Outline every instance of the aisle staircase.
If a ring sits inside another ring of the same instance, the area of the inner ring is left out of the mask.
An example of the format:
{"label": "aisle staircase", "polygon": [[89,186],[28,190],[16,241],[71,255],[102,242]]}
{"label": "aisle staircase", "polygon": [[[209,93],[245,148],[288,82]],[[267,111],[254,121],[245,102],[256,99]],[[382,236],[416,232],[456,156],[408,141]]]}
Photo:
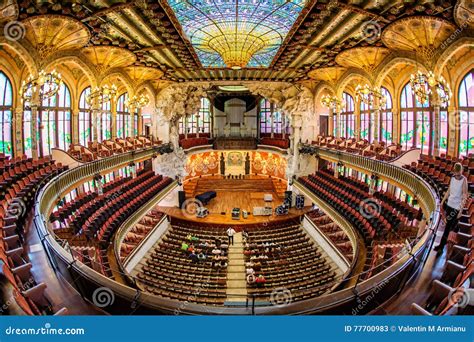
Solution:
{"label": "aisle staircase", "polygon": [[247,297],[246,270],[245,266],[243,242],[242,241],[242,233],[239,232],[234,235],[234,245],[229,246],[227,276],[227,289],[226,291],[227,295],[226,304],[229,305],[240,303],[245,304]]}

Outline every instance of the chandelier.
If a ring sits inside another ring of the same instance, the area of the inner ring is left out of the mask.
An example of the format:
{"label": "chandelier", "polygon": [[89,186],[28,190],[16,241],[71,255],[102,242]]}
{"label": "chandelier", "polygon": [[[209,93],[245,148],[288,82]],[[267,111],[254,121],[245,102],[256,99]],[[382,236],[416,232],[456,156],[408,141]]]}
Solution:
{"label": "chandelier", "polygon": [[429,71],[427,75],[418,70],[417,73],[411,75],[410,80],[410,84],[412,89],[412,93],[415,95],[416,99],[420,104],[424,104],[428,103],[433,89],[437,92],[440,102],[442,106],[448,106],[452,95],[452,93],[449,86],[443,77],[436,78],[433,72]]}
{"label": "chandelier", "polygon": [[134,96],[130,99],[125,102],[125,104],[128,108],[132,107],[136,109],[140,109],[148,105],[150,100],[148,96],[149,95],[143,94],[139,96],[134,95]]}
{"label": "chandelier", "polygon": [[58,92],[60,87],[62,83],[61,75],[54,70],[48,74],[43,70],[41,70],[36,78],[35,78],[30,74],[27,80],[23,82],[20,92],[21,99],[27,102],[30,102],[37,91],[39,91],[40,100],[44,100],[53,96]]}
{"label": "chandelier", "polygon": [[246,67],[253,55],[265,47],[266,43],[263,39],[258,36],[243,32],[242,33],[232,34],[224,34],[213,37],[209,40],[208,44],[211,49],[219,53],[227,67],[236,70]]}
{"label": "chandelier", "polygon": [[324,95],[321,99],[321,105],[336,112],[340,112],[343,108],[345,106],[345,102],[344,100],[340,100],[335,96],[328,95]]}
{"label": "chandelier", "polygon": [[95,88],[94,91],[89,94],[86,99],[88,105],[92,105],[96,100],[99,106],[101,106],[104,104],[109,103],[117,94],[117,88],[113,83],[112,86],[104,85],[105,86]]}
{"label": "chandelier", "polygon": [[359,84],[355,89],[356,93],[356,99],[360,100],[366,104],[370,106],[374,105],[377,98],[379,101],[379,106],[383,108],[386,104],[386,100],[387,102],[386,96],[381,93],[381,91],[375,88],[371,88],[367,83],[363,86]]}

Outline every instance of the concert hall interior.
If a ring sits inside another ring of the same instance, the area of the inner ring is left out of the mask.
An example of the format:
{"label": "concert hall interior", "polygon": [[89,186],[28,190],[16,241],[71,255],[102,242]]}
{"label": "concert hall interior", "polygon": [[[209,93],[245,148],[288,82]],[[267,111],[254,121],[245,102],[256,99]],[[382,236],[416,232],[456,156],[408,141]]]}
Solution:
{"label": "concert hall interior", "polygon": [[0,3],[0,315],[465,315],[474,313],[473,239],[474,207],[474,3],[469,0],[224,0],[206,1],[184,0],[80,0],[62,1],[5,0]]}

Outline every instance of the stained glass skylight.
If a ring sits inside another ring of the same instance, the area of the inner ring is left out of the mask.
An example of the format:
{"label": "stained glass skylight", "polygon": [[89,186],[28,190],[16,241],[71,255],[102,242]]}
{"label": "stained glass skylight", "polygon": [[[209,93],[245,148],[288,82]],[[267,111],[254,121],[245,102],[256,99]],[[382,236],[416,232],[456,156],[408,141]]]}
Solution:
{"label": "stained glass skylight", "polygon": [[305,5],[305,0],[172,0],[168,0],[169,5],[173,9],[187,36],[195,49],[198,56],[204,67],[227,67],[237,69],[245,67],[268,67],[292,26]]}

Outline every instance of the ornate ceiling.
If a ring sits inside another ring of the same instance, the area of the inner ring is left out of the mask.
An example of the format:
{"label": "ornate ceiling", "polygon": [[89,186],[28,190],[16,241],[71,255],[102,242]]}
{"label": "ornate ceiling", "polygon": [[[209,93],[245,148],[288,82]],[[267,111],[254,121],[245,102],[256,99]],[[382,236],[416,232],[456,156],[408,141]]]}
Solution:
{"label": "ornate ceiling", "polygon": [[[66,42],[71,47],[80,46],[87,40],[85,47],[81,49],[90,61],[100,64],[97,69],[134,66],[149,67],[157,70],[156,75],[147,70],[132,70],[134,76],[141,72],[170,81],[254,80],[295,81],[338,78],[341,69],[318,72],[320,68],[360,66],[378,56],[371,55],[364,59],[359,56],[343,56],[338,58],[346,65],[339,65],[336,56],[352,48],[400,48],[404,43],[399,38],[384,32],[388,28],[392,32],[400,31],[400,26],[413,25],[412,16],[429,17],[418,21],[432,23],[434,29],[449,27],[449,31],[454,27],[466,23],[471,1],[439,0],[272,0],[162,0],[158,1],[138,0],[133,1],[99,0],[45,1],[19,0],[18,5],[18,20],[32,26],[41,21],[41,16],[48,15],[66,16],[77,20],[66,27],[74,36],[69,41],[63,31],[58,35],[63,40],[48,42],[55,49],[64,49]],[[3,10],[11,16],[16,16],[14,2],[9,1]],[[233,70],[234,50],[246,51],[237,56],[241,64]],[[36,26],[33,33],[27,33],[27,37],[37,45],[42,43],[32,34],[43,28]],[[443,35],[449,33],[443,29]]]}

